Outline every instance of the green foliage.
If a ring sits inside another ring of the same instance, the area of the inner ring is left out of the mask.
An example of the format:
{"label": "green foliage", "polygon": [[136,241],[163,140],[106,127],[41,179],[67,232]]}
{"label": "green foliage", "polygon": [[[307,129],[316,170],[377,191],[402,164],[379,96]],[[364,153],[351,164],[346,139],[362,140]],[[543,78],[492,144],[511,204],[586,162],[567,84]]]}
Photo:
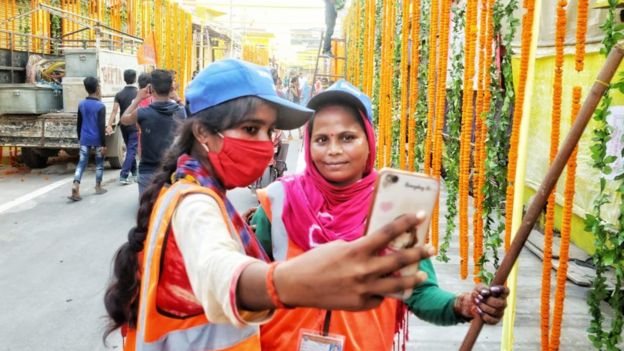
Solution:
{"label": "green foliage", "polygon": [[375,46],[373,79],[373,94],[372,98],[373,110],[373,124],[378,129],[379,101],[380,78],[381,52],[382,22],[382,2],[376,0],[375,19],[375,41],[374,48]]}
{"label": "green foliage", "polygon": [[483,207],[484,233],[483,231],[484,254],[479,261],[481,268],[480,277],[485,283],[489,283],[493,277],[493,273],[488,271],[486,263],[490,262],[497,268],[500,260],[499,249],[503,242],[502,238],[505,230],[505,218],[503,205],[505,201],[506,193],[507,156],[509,151],[509,130],[513,115],[513,106],[515,98],[512,70],[512,48],[511,44],[520,22],[514,15],[519,6],[517,0],[497,0],[494,5],[493,11],[494,25],[494,37],[502,37],[502,46],[506,49],[502,58],[500,73],[494,63],[490,68],[491,81],[490,90],[492,98],[486,118],[486,123],[488,131],[485,142],[486,146],[485,175]]}
{"label": "green foliage", "polygon": [[[447,192],[446,205],[446,215],[445,213],[446,227],[445,234],[440,244],[437,258],[439,261],[448,262],[449,258],[447,255],[451,240],[456,227],[456,217],[458,213],[457,203],[459,186],[459,172],[460,140],[462,105],[462,100],[464,65],[464,51],[462,38],[457,35],[453,35],[451,45],[451,82],[449,87],[447,87],[447,102],[446,125],[448,136],[445,142],[445,147],[443,157],[443,165],[445,172],[445,183]],[[453,4],[452,10],[453,14],[452,33],[458,33],[462,32],[465,26],[465,9],[457,4]]]}
{"label": "green foliage", "polygon": [[360,7],[360,12],[358,15],[360,18],[359,36],[356,43],[357,49],[357,53],[360,57],[358,71],[361,73],[358,79],[361,84],[357,87],[361,90],[363,90],[363,81],[365,76],[364,67],[364,55],[365,57],[364,48],[364,42],[366,35],[365,31],[366,25],[366,17],[365,0],[358,0]]}
{"label": "green foliage", "polygon": [[[587,215],[585,219],[585,230],[589,231],[594,235],[595,252],[592,258],[596,271],[596,276],[592,283],[588,298],[589,309],[592,320],[588,329],[588,337],[594,347],[600,350],[618,350],[618,344],[622,339],[622,332],[624,321],[622,313],[624,295],[620,292],[624,278],[624,207],[624,177],[620,176],[615,179],[621,183],[614,194],[609,194],[606,188],[606,176],[612,172],[610,164],[615,161],[617,157],[607,155],[607,142],[611,139],[612,129],[607,123],[610,105],[612,101],[611,90],[624,91],[624,75],[620,74],[618,81],[609,87],[602,98],[599,106],[595,111],[593,117],[595,125],[592,135],[592,144],[590,148],[592,167],[600,172],[599,190],[594,200],[592,213]],[[607,55],[618,41],[624,37],[624,26],[617,24],[614,18],[618,0],[608,0],[609,8],[606,20],[600,27],[605,34],[602,45],[601,53]],[[617,198],[620,202],[618,221],[619,230],[611,225],[602,218],[602,206],[610,203]],[[602,301],[606,301],[613,309],[613,316],[609,330],[604,328],[605,319],[601,307]],[[605,274],[610,267],[614,267],[616,281],[612,293],[607,290]]]}
{"label": "green foliage", "polygon": [[420,27],[419,35],[420,39],[419,54],[418,81],[418,89],[419,95],[417,100],[415,116],[416,126],[415,158],[414,162],[416,170],[422,170],[424,161],[424,146],[426,138],[427,128],[427,119],[428,107],[427,98],[428,76],[429,54],[429,38],[430,24],[431,0],[423,0],[421,4]]}

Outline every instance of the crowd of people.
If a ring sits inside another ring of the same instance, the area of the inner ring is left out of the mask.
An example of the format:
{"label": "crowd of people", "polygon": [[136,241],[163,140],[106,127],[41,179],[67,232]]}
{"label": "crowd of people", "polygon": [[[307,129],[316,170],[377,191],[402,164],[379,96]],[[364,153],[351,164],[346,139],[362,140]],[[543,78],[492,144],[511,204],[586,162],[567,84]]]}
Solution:
{"label": "crowd of people", "polygon": [[[124,71],[124,79],[127,85],[115,95],[113,107],[109,118],[106,123],[106,107],[101,101],[100,86],[97,77],[87,77],[83,81],[88,97],[79,103],[78,114],[77,133],[80,145],[80,157],[76,169],[71,194],[68,198],[73,201],[80,201],[80,182],[88,161],[90,148],[95,150],[96,172],[96,194],[103,194],[107,191],[102,186],[104,159],[106,152],[106,136],[114,133],[113,125],[119,115],[119,125],[126,148],[125,158],[119,176],[119,184],[127,185],[137,181],[140,197],[146,189],[165,152],[172,143],[177,126],[186,116],[183,102],[178,95],[173,71],[155,70],[150,73],[142,73],[138,78],[138,88],[134,86],[137,81],[137,72],[131,69]],[[137,164],[137,158],[139,149],[141,162]]]}
{"label": "crowd of people", "polygon": [[[298,350],[328,345],[338,350],[390,350],[401,342],[408,309],[418,317],[437,325],[451,325],[479,318],[490,325],[498,322],[504,313],[508,288],[501,286],[477,286],[470,292],[450,292],[439,287],[430,257],[435,253],[430,245],[419,245],[382,256],[378,254],[390,241],[424,222],[423,213],[399,217],[374,234],[363,236],[376,177],[373,114],[369,97],[343,79],[306,99],[298,86],[298,75],[290,78],[288,90],[299,90],[299,101],[280,89],[281,80],[265,68],[239,60],[230,59],[214,62],[196,75],[185,91],[185,102],[177,97],[174,76],[170,71],[158,70],[138,76],[139,88],[133,87],[137,72],[125,71],[126,87],[117,94],[112,116],[106,122],[104,105],[99,101],[98,79],[90,77],[83,81],[89,96],[80,104],[78,122],[81,154],[71,198],[79,201],[78,189],[90,147],[96,149],[96,192],[103,193],[101,185],[106,133],[111,133],[118,113],[128,152],[118,180],[124,185],[137,177],[141,196],[135,225],[128,233],[128,239],[114,255],[113,275],[106,290],[104,303],[110,322],[105,336],[119,329],[124,337],[124,350]],[[248,186],[260,177],[274,156],[274,130],[291,130],[302,128],[306,167],[302,173],[284,177],[257,192],[259,205],[244,215],[239,214],[225,195],[229,189]],[[418,262],[420,272],[415,275],[398,275],[393,273]],[[410,297],[404,301],[385,296],[412,290]],[[135,165],[136,146],[140,146],[140,164]]]}

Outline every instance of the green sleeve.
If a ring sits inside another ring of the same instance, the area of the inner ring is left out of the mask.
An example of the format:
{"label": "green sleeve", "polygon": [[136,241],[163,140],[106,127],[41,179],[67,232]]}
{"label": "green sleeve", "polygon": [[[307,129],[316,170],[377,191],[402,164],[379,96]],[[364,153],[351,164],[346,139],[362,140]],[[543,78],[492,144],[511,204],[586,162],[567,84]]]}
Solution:
{"label": "green sleeve", "polygon": [[419,269],[428,274],[428,279],[416,287],[411,295],[405,302],[410,310],[419,318],[425,321],[438,325],[453,325],[460,322],[453,310],[453,306],[455,301],[455,294],[445,290],[441,289],[438,285],[437,279],[433,265],[430,259],[420,261]]}
{"label": "green sleeve", "polygon": [[258,206],[258,207],[251,220],[250,224],[254,227],[254,231],[260,243],[269,257],[273,260],[272,250],[271,227],[271,223],[264,210],[262,206]]}

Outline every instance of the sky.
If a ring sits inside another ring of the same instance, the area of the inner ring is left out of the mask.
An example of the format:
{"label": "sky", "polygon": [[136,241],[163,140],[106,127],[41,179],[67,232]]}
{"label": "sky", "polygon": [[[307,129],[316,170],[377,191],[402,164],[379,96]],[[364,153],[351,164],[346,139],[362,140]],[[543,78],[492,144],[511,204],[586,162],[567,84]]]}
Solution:
{"label": "sky", "polygon": [[292,29],[324,28],[324,0],[238,0],[234,1],[220,0],[196,0],[197,5],[204,5],[221,11],[227,14],[221,18],[223,23],[229,26],[230,16],[230,8],[232,11],[232,23],[234,28],[244,29],[264,29],[270,32],[277,34],[288,32]]}
{"label": "sky", "polygon": [[[230,28],[230,21],[235,32],[242,34],[248,31],[265,31],[275,34],[273,49],[277,57],[290,61],[296,60],[297,53],[305,50],[304,48],[291,45],[291,30],[296,29],[309,31],[318,34],[319,41],[321,33],[325,28],[325,0],[196,0],[178,0],[189,5],[205,6],[225,13],[225,15],[218,18],[219,26],[226,30]],[[342,26],[340,20],[345,11],[340,11],[338,17],[334,37],[340,36]]]}

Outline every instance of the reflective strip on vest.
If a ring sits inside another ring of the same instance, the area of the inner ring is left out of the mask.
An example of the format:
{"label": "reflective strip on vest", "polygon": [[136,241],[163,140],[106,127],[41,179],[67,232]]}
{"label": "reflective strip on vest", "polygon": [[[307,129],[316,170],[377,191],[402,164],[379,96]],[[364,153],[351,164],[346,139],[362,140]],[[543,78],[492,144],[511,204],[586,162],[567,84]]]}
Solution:
{"label": "reflective strip on vest", "polygon": [[[164,241],[163,234],[169,226],[174,211],[169,206],[176,206],[183,196],[194,193],[205,193],[210,196],[209,192],[201,189],[198,185],[181,182],[177,182],[160,195],[156,204],[157,212],[150,220],[151,227],[149,236],[150,240],[145,247],[147,248],[143,266],[144,267],[140,299],[139,320],[136,341],[136,351],[201,350],[233,350],[235,346],[240,345],[242,350],[249,350],[249,344],[245,342],[256,343],[251,340],[253,336],[258,334],[258,327],[254,326],[239,328],[229,324],[212,324],[208,322],[187,328],[169,331],[158,340],[146,342],[145,333],[147,322],[148,299],[152,285],[158,282],[151,282],[152,262],[156,253],[156,247],[159,241]],[[194,187],[198,191],[193,191]]]}
{"label": "reflective strip on vest", "polygon": [[259,332],[256,327],[248,327],[241,329],[229,324],[206,324],[200,326],[183,330],[170,332],[160,340],[149,343],[141,343],[137,338],[137,351],[155,351],[206,350],[219,350],[234,346],[242,341],[255,335]]}
{"label": "reflective strip on vest", "polygon": [[288,235],[282,218],[285,196],[285,190],[283,184],[279,182],[274,182],[267,187],[267,194],[270,201],[272,217],[271,226],[271,232],[272,252],[275,261],[285,261],[288,257]]}

